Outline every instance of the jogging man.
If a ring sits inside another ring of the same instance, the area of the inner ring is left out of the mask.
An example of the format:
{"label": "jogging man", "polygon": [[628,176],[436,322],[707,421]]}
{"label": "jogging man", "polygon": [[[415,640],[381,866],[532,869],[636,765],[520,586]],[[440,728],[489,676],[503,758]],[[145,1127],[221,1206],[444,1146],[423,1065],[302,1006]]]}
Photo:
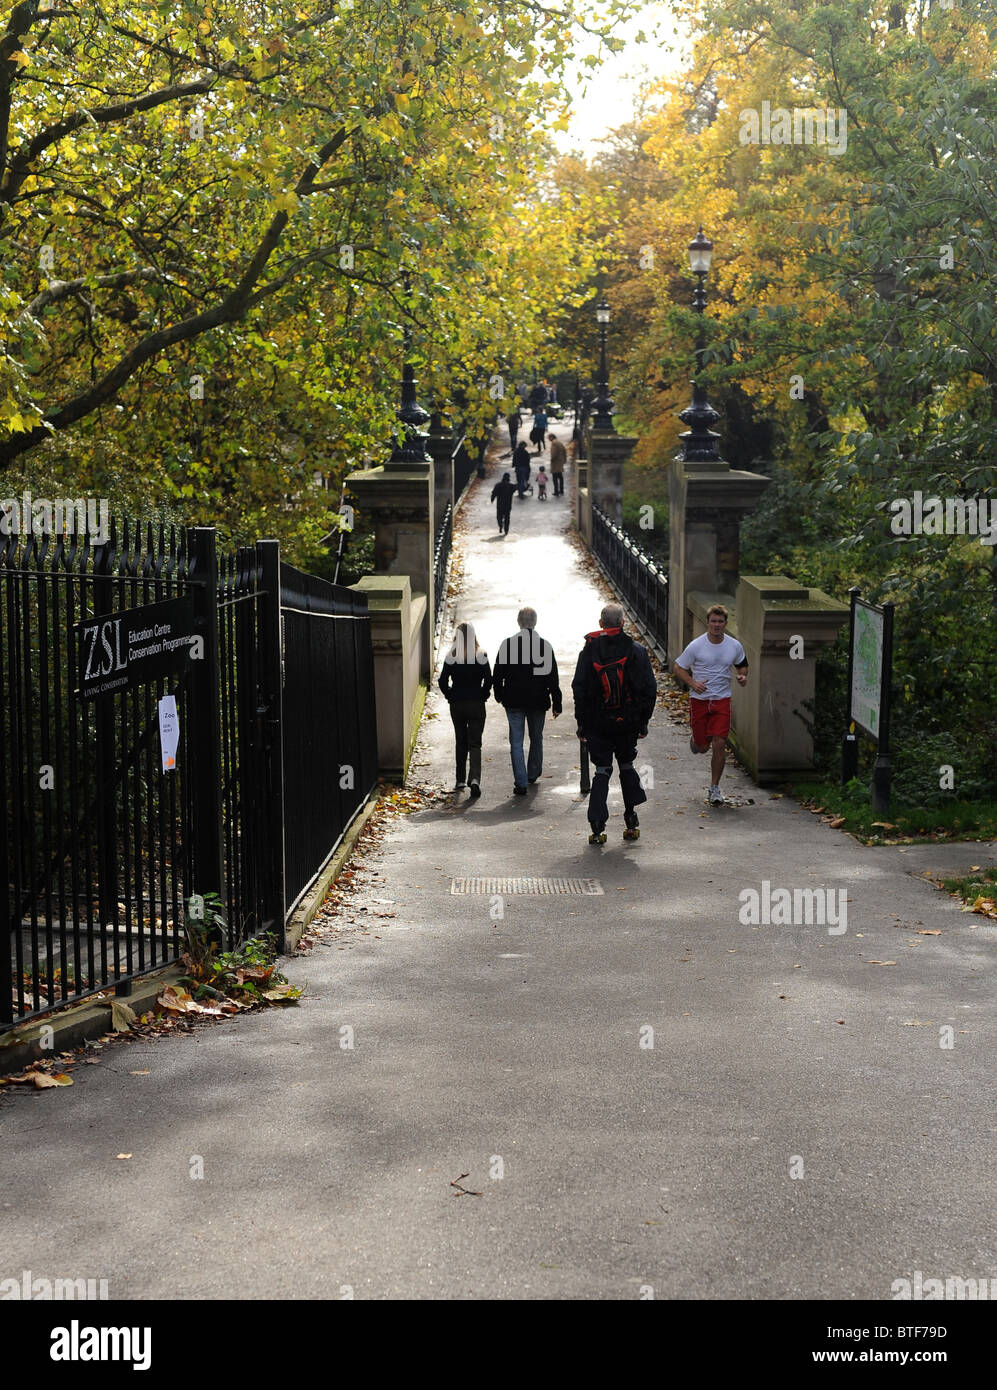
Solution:
{"label": "jogging man", "polygon": [[726,742],[731,722],[731,689],[730,670],[733,665],[738,683],[743,687],[747,684],[748,665],[742,644],[726,633],[728,610],[718,603],[708,610],[707,631],[689,643],[674,663],[674,674],[690,688],[691,751],[699,755],[712,748],[711,782],[708,801],[715,806],[725,802],[719,786],[726,759]]}
{"label": "jogging man", "polygon": [[585,740],[595,767],[588,806],[591,845],[606,843],[605,828],[608,816],[608,787],[616,756],[625,811],[625,841],[639,838],[639,821],[634,808],[648,799],[634,766],[638,739],[646,736],[648,723],[654,712],[658,688],[646,649],[622,631],[624,614],[620,604],[610,603],[601,610],[599,630],[586,635],[586,644],[579,656],[572,684],[578,738]]}

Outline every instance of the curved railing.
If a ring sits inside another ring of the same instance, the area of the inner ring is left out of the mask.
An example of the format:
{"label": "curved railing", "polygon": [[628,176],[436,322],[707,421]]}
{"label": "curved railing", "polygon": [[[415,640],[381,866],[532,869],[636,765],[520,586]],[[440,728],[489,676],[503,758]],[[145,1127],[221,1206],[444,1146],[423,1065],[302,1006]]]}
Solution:
{"label": "curved railing", "polygon": [[663,651],[667,649],[668,609],[668,576],[640,546],[598,508],[592,505],[592,552],[611,582],[646,632]]}
{"label": "curved railing", "polygon": [[453,525],[453,513],[452,504],[448,502],[441,522],[437,530],[434,552],[434,627],[438,631],[440,618],[445,604],[446,594],[446,581],[452,541]]}

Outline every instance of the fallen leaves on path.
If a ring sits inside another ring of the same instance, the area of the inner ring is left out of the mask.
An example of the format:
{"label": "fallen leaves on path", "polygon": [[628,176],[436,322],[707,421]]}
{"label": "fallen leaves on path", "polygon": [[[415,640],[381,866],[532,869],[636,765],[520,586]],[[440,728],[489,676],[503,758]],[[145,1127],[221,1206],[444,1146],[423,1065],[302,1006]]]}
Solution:
{"label": "fallen leaves on path", "polygon": [[991,897],[985,897],[980,895],[971,903],[966,904],[961,910],[965,912],[973,912],[992,917],[997,919],[997,900]]}
{"label": "fallen leaves on path", "polygon": [[202,1014],[219,1016],[231,1010],[224,1010],[220,1005],[212,1004],[202,1004],[195,1000],[187,990],[175,985],[168,985],[157,998],[157,1003],[168,1012]]}
{"label": "fallen leaves on path", "polygon": [[114,998],[111,1002],[111,1018],[113,1031],[123,1033],[129,1032],[132,1024],[136,1022],[137,1016],[131,1007],[118,998]]}
{"label": "fallen leaves on path", "polygon": [[73,1078],[64,1072],[52,1073],[39,1070],[35,1071],[27,1071],[19,1075],[14,1075],[3,1078],[1,1084],[32,1084],[38,1089],[62,1086],[68,1086],[73,1084]]}

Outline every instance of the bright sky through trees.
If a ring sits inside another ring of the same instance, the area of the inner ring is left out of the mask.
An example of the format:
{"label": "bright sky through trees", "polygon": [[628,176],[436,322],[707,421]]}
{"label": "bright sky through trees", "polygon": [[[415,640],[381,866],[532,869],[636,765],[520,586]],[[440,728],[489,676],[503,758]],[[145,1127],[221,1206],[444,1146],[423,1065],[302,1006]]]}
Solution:
{"label": "bright sky through trees", "polygon": [[[628,122],[633,116],[635,102],[643,85],[677,74],[688,60],[687,30],[674,13],[674,5],[654,0],[642,8],[638,16],[614,27],[614,37],[624,40],[626,47],[616,54],[604,52],[600,68],[591,70],[584,65],[584,57],[597,51],[596,44],[580,45],[576,59],[569,70],[568,85],[575,97],[568,132],[555,132],[556,145],[563,150],[580,150],[591,159],[598,151],[598,146],[611,130]],[[644,33],[646,42],[639,42],[636,36]],[[583,82],[578,84],[576,75],[583,75]]]}

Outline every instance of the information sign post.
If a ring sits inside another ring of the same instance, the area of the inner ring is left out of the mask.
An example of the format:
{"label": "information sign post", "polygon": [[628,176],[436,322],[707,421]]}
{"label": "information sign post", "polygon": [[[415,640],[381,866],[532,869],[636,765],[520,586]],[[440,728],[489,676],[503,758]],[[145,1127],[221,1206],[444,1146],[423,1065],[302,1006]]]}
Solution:
{"label": "information sign post", "polygon": [[848,725],[842,744],[842,784],[857,775],[858,759],[857,731],[862,731],[877,742],[877,754],[872,781],[872,807],[878,814],[889,811],[891,780],[890,731],[894,605],[890,602],[878,607],[860,598],[860,590],[855,586],[850,590],[851,620],[848,671]]}

